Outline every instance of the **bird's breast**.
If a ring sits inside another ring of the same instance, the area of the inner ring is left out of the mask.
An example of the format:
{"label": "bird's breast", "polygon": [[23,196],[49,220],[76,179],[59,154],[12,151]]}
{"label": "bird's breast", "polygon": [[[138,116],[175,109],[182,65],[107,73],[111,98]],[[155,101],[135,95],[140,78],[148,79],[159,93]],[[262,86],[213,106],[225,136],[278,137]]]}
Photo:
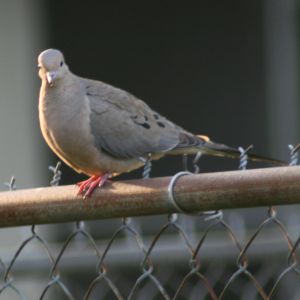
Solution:
{"label": "bird's breast", "polygon": [[55,100],[51,99],[42,99],[47,103],[40,103],[39,116],[42,133],[46,141],[50,147],[60,158],[77,171],[87,173],[95,172],[95,167],[99,174],[99,167],[96,163],[99,159],[99,152],[95,147],[89,124],[90,116],[90,112],[88,103],[83,97],[81,102],[76,103],[76,100],[64,101],[63,103],[59,103],[56,96]]}

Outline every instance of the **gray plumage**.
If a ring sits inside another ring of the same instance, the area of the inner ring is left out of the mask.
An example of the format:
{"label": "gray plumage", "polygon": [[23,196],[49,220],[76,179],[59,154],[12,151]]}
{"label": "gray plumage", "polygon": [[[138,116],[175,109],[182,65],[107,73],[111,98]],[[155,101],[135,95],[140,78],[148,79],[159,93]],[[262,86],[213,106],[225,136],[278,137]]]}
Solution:
{"label": "gray plumage", "polygon": [[[53,49],[48,49],[40,54],[38,60],[40,69],[39,74],[42,81],[39,102],[39,114],[41,129],[44,137],[50,147],[60,158],[77,171],[89,175],[118,174],[136,169],[143,165],[141,158],[151,153],[153,159],[157,159],[167,154],[187,154],[196,153],[200,151],[207,154],[223,156],[238,157],[240,153],[236,149],[212,142],[202,136],[193,135],[155,112],[145,103],[129,93],[125,91],[102,82],[79,77],[70,72],[60,51]],[[263,158],[256,156],[258,160]]]}

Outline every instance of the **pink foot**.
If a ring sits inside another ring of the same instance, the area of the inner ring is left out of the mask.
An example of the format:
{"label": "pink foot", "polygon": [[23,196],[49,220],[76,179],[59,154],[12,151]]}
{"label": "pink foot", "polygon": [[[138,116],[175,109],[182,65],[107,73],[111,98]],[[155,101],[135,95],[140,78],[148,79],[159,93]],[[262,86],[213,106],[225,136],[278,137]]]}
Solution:
{"label": "pink foot", "polygon": [[107,182],[110,175],[106,173],[106,174],[99,176],[92,176],[88,179],[84,181],[76,183],[77,186],[79,186],[79,191],[78,189],[77,195],[83,195],[83,198],[86,198],[91,196],[93,192],[97,187],[101,187]]}

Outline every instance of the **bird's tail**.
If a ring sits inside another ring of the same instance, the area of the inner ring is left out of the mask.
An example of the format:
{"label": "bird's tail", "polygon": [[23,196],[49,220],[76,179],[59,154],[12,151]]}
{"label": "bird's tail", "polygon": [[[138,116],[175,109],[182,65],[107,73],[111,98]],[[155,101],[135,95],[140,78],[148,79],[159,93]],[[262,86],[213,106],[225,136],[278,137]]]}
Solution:
{"label": "bird's tail", "polygon": [[[208,154],[210,155],[224,157],[237,158],[237,159],[241,157],[241,151],[238,149],[230,147],[226,145],[217,143],[210,141],[209,141],[204,144],[200,146],[200,151],[204,154]],[[269,163],[273,165],[287,165],[287,163],[286,162],[268,157],[247,152],[247,158],[253,161],[264,162]]]}
{"label": "bird's tail", "polygon": [[237,159],[241,159],[241,156],[247,154],[248,159],[255,161],[268,163],[274,165],[279,166],[283,166],[288,164],[283,161],[276,159],[264,156],[251,153],[248,153],[251,147],[245,150],[245,153],[243,153],[238,149],[222,144],[211,141],[208,136],[202,135],[192,135],[184,133],[181,137],[182,137],[182,141],[177,147],[167,153],[174,155],[183,154],[195,154],[199,152],[203,154],[214,156],[234,158]]}

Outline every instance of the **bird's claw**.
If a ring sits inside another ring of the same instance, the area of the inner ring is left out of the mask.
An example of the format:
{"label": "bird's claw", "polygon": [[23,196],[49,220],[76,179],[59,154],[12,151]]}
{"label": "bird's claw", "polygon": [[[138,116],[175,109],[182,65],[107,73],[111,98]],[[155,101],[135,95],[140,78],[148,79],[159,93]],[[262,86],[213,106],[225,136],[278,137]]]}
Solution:
{"label": "bird's claw", "polygon": [[91,196],[93,192],[97,187],[101,187],[108,181],[109,175],[110,174],[103,174],[105,175],[97,176],[92,176],[88,179],[84,181],[76,183],[76,187],[77,185],[79,188],[77,195],[82,195],[84,199],[91,197]]}

